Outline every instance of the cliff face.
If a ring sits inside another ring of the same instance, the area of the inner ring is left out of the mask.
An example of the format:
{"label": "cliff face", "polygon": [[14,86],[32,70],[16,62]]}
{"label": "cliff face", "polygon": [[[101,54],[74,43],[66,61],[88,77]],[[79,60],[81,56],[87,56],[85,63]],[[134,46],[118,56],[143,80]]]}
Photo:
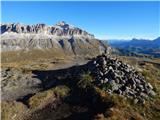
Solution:
{"label": "cliff face", "polygon": [[103,44],[96,39],[95,39],[93,35],[81,29],[68,24],[62,21],[53,26],[48,26],[44,24],[29,25],[17,24],[1,24],[1,43],[2,51],[9,51],[24,50],[28,50],[39,49],[44,50],[52,48],[56,51],[63,52],[65,52],[75,54],[90,54],[97,53],[97,54],[102,52],[106,49]]}
{"label": "cliff face", "polygon": [[52,26],[48,26],[44,24],[28,25],[24,25],[19,23],[15,24],[14,23],[10,24],[1,24],[1,34],[5,33],[5,32],[22,33],[38,34],[42,33],[40,34],[56,35],[59,36],[76,35],[82,35],[90,37],[94,37],[94,36],[79,28],[75,27],[72,26],[68,24],[63,21],[62,22],[58,22],[56,25]]}

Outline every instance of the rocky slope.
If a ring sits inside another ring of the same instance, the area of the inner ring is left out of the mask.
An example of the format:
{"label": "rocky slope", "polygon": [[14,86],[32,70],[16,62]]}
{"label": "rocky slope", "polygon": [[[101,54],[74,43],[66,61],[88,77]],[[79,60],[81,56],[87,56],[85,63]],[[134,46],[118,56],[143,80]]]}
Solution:
{"label": "rocky slope", "polygon": [[68,24],[63,21],[62,21],[53,26],[48,26],[44,24],[28,25],[18,24],[20,23],[14,24],[1,24],[1,39],[2,51],[7,51],[26,50],[38,49],[43,50],[52,48],[56,51],[69,53],[78,55],[80,54],[84,54],[84,55],[88,54],[93,53],[93,51],[98,54],[99,53],[106,49],[106,47],[98,40],[92,35],[81,29]]}

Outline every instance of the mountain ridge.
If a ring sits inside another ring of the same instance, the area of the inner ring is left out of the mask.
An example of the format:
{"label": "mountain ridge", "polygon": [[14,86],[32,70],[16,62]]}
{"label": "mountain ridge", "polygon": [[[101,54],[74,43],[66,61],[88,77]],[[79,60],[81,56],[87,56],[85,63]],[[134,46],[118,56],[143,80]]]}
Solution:
{"label": "mountain ridge", "polygon": [[[147,45],[149,47],[156,47],[152,45],[155,45],[155,42],[159,44],[157,45],[160,45],[160,37],[156,37],[158,38],[152,40],[144,39],[139,39],[133,38],[132,40],[122,41],[118,40],[117,44],[116,41],[112,42],[111,41],[111,46],[113,42],[113,45],[118,45],[116,46],[121,45],[126,47],[127,46],[132,46],[130,45],[135,46],[136,45],[140,46],[145,45],[146,46]],[[158,47],[160,46],[155,46]]]}
{"label": "mountain ridge", "polygon": [[118,49],[119,51],[120,52],[125,55],[127,55],[133,53],[138,54],[136,53],[140,54],[144,54],[149,55],[155,57],[160,57],[160,37],[157,38],[152,40],[142,39],[137,39],[135,38],[129,41],[110,41],[108,42],[110,46],[111,45],[114,48]]}
{"label": "mountain ridge", "polygon": [[13,23],[1,24],[1,34],[3,34],[7,32],[12,33],[10,32],[17,33],[31,33],[36,34],[41,33],[51,35],[63,36],[72,35],[82,35],[90,37],[94,37],[94,35],[90,34],[84,30],[81,29],[77,27],[75,27],[63,21],[61,21],[52,26],[49,26],[43,23],[36,24],[32,25],[28,25],[20,23]]}
{"label": "mountain ridge", "polygon": [[59,22],[53,26],[48,26],[44,24],[29,25],[15,24],[1,24],[1,44],[2,52],[13,51],[21,51],[19,50],[27,51],[31,51],[36,49],[45,51],[46,50],[50,50],[51,48],[53,52],[59,53],[77,55],[97,55],[102,53],[107,50],[107,46],[103,44],[100,40],[96,39],[93,35],[77,27],[75,27],[63,21]]}

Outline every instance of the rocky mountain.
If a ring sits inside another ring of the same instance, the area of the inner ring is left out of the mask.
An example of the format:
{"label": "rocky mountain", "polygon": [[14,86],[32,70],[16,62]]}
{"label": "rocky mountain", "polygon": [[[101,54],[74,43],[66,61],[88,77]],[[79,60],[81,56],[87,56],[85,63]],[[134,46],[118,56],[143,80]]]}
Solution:
{"label": "rocky mountain", "polygon": [[9,51],[26,50],[31,51],[29,50],[38,49],[43,50],[52,48],[56,51],[63,52],[65,52],[73,54],[88,54],[93,53],[94,50],[97,54],[99,53],[106,49],[106,46],[104,45],[91,34],[79,28],[73,26],[63,21],[62,21],[55,24],[57,25],[52,26],[48,26],[44,24],[28,25],[26,25],[18,23],[5,24],[1,24],[1,41],[2,51]]}
{"label": "rocky mountain", "polygon": [[28,25],[24,25],[19,23],[15,24],[16,23],[8,24],[2,24],[1,27],[1,32],[2,34],[6,32],[23,33],[28,33],[37,34],[39,33],[51,35],[55,35],[59,36],[66,35],[64,36],[69,35],[82,35],[91,37],[95,37],[94,36],[81,29],[68,24],[63,21],[61,21],[56,24],[57,25],[52,26],[48,26],[44,24]]}

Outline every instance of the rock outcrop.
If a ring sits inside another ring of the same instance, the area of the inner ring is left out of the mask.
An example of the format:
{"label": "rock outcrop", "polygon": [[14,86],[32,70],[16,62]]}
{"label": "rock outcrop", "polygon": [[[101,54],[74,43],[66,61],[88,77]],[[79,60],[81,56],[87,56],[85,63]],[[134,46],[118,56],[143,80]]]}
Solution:
{"label": "rock outcrop", "polygon": [[150,97],[148,96],[154,96],[155,94],[155,93],[151,84],[146,82],[145,78],[132,67],[130,65],[123,63],[123,62],[105,55],[101,55],[96,58],[88,63],[89,69],[91,72],[91,74],[94,78],[94,84],[100,87],[110,93],[116,93],[120,95],[124,96],[128,98],[134,99],[134,102],[138,102],[142,103],[146,102],[144,101]]}

